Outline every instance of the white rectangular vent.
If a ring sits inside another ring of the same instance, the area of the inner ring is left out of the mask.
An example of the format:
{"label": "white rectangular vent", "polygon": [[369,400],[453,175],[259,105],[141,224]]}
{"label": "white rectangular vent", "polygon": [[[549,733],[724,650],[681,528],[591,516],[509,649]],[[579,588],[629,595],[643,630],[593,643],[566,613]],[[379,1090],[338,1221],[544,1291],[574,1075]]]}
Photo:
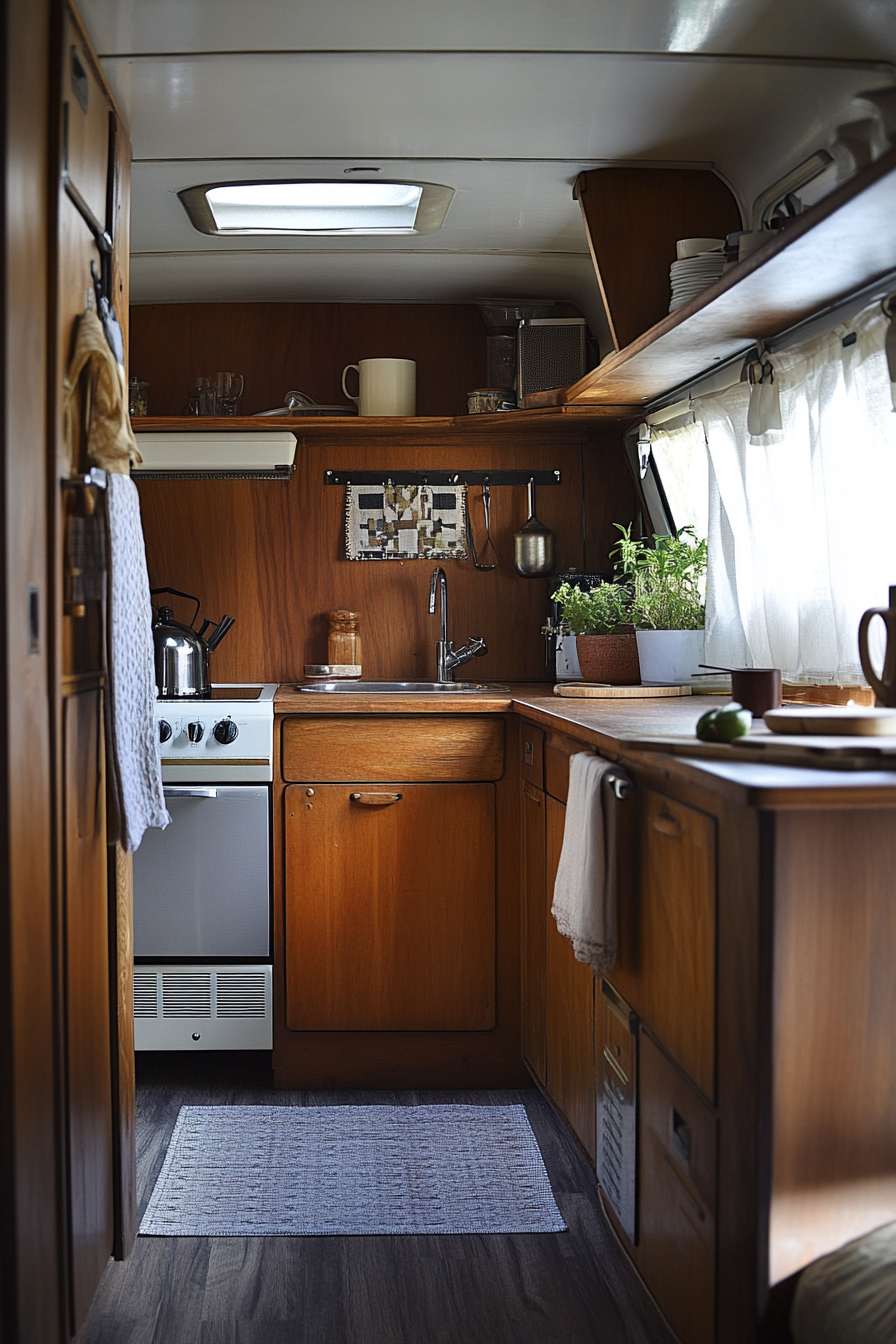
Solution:
{"label": "white rectangular vent", "polygon": [[134,1012],[135,1018],[157,1018],[159,1014],[158,989],[158,976],[153,972],[134,971]]}
{"label": "white rectangular vent", "polygon": [[283,431],[235,432],[224,428],[219,432],[186,431],[176,432],[137,432],[135,436],[143,461],[132,468],[134,477],[153,478],[225,476],[231,478],[252,477],[288,479],[294,464],[297,440],[295,434]]}
{"label": "white rectangular vent", "polygon": [[211,1001],[212,990],[210,972],[205,974],[170,972],[161,976],[162,1002],[162,1016],[166,1018],[198,1017],[203,1018],[210,1018],[212,1014]]}
{"label": "white rectangular vent", "polygon": [[266,988],[264,970],[253,973],[238,973],[218,972],[216,976],[217,985],[216,1000],[217,1018],[264,1018],[265,1012]]}
{"label": "white rectangular vent", "polygon": [[149,966],[142,964],[134,968],[134,990],[135,1044],[137,1049],[270,1049],[272,1042],[272,977],[270,965],[190,966]]}

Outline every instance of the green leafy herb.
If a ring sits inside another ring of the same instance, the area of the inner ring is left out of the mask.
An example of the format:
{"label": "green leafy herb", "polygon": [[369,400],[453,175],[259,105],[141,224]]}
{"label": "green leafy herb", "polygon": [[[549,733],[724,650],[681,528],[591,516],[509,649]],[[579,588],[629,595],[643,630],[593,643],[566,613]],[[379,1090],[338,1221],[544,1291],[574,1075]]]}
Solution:
{"label": "green leafy herb", "polygon": [[618,634],[631,624],[631,593],[627,587],[613,583],[605,583],[588,591],[583,591],[565,582],[551,597],[561,605],[563,622],[574,635]]}
{"label": "green leafy herb", "polygon": [[707,565],[707,542],[699,541],[692,526],[685,526],[673,535],[654,535],[651,541],[631,538],[631,526],[613,524],[623,535],[611,554],[618,556],[623,571],[632,587],[631,618],[637,628],[660,630],[701,630],[705,623],[705,603],[703,595],[703,582]]}

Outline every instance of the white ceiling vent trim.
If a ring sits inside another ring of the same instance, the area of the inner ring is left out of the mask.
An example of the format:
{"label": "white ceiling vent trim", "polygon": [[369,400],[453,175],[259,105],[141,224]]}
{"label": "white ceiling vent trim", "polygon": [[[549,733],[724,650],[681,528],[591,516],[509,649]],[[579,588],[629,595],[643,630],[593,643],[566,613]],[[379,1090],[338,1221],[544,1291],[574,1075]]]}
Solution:
{"label": "white ceiling vent trim", "polygon": [[297,440],[294,434],[287,432],[232,432],[224,431],[136,432],[135,437],[143,462],[132,467],[132,476],[144,479],[288,479],[293,472]]}

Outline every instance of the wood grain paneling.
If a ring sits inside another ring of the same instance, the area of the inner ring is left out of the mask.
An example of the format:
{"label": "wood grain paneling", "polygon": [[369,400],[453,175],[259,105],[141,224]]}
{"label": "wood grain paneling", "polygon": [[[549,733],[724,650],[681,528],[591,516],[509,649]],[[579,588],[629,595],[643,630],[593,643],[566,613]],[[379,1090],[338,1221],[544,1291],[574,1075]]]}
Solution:
{"label": "wood grain paneling", "polygon": [[113,1248],[112,1066],[111,1061],[109,912],[105,820],[105,790],[102,724],[102,691],[92,690],[68,696],[64,701],[64,895],[66,1088],[70,1209],[69,1214],[72,1332],[82,1323]]}
{"label": "wood grain paneling", "polygon": [[114,902],[110,901],[111,932],[110,936],[113,1019],[113,1170],[115,1185],[115,1233],[113,1251],[116,1259],[123,1259],[132,1251],[137,1234],[136,1159],[136,1101],[133,992],[133,859],[116,844],[109,849],[110,890],[115,892]]}
{"label": "wood grain paneling", "polygon": [[[199,595],[208,616],[234,615],[236,624],[211,658],[214,681],[301,681],[305,663],[326,663],[327,611],[341,606],[361,613],[365,679],[432,680],[439,622],[427,613],[431,565],[425,562],[349,562],[344,559],[345,491],[323,483],[325,470],[363,468],[399,474],[402,468],[556,468],[562,471],[562,485],[539,491],[538,516],[558,537],[557,569],[583,568],[582,519],[582,447],[571,440],[530,437],[517,444],[465,440],[462,445],[422,440],[420,446],[314,440],[299,442],[296,474],[290,482],[139,482],[151,585],[171,586]],[[467,563],[448,563],[449,635],[458,646],[474,633],[487,639],[490,654],[458,670],[457,680],[545,680],[543,626],[552,579],[524,579],[513,569],[513,535],[526,519],[526,489],[522,486],[492,490],[492,531],[499,558],[499,570],[483,574]],[[473,487],[468,496],[478,540],[483,530],[480,490]],[[619,455],[618,471],[628,471]]]}
{"label": "wood grain paneling", "polygon": [[387,805],[363,806],[351,785],[290,786],[284,793],[286,853],[286,977],[288,1026],[294,1031],[489,1031],[495,1023],[495,793],[491,784],[399,785]]}
{"label": "wood grain paneling", "polygon": [[716,1121],[713,1113],[646,1034],[640,1034],[639,1267],[652,1292],[684,1344],[715,1344],[715,1273]]}
{"label": "wood grain paneling", "polygon": [[[548,1091],[580,1140],[593,1163],[596,1156],[596,1077],[594,1059],[594,1007],[595,979],[589,966],[576,960],[571,943],[558,932],[555,922],[548,912],[546,926],[546,1066]],[[547,903],[550,907],[563,838],[566,808],[550,796],[546,798],[547,830]]]}
{"label": "wood grain paneling", "polygon": [[[891,965],[896,932],[893,876],[896,871],[896,832],[889,810],[862,812],[830,812],[821,817],[795,813],[777,815],[775,827],[774,1001],[776,1005],[773,1090],[773,1221],[776,1204],[790,1197],[790,1216],[779,1218],[779,1233],[789,1238],[787,1272],[888,1219],[896,1168],[896,1071],[893,1066],[892,1024],[896,1015],[896,986]],[[821,1188],[828,1186],[842,1216],[822,1232],[814,1205]],[[780,1274],[774,1243],[771,1250],[774,1277]],[[874,1201],[875,1183],[887,1197]]]}
{"label": "wood grain paneling", "polygon": [[[4,1344],[47,1344],[64,1336],[64,1265],[61,1258],[58,1057],[54,939],[53,768],[48,686],[53,672],[48,616],[50,538],[47,525],[49,421],[47,391],[53,359],[49,284],[52,111],[57,101],[50,84],[51,48],[60,37],[50,26],[58,11],[43,0],[0,10],[4,113],[0,126],[4,179],[0,254],[2,302],[0,428],[0,583],[2,587],[0,655],[0,787],[5,805],[0,831],[0,1187],[3,1191],[3,1215],[0,1219],[0,1309]],[[37,644],[28,641],[29,589],[37,602]]]}
{"label": "wood grain paneling", "polygon": [[465,414],[467,391],[484,385],[486,374],[486,331],[475,305],[234,303],[137,306],[131,314],[131,374],[149,382],[152,415],[184,415],[194,377],[225,370],[241,373],[246,377],[242,408],[247,415],[281,406],[287,390],[299,389],[323,405],[350,405],[341,388],[342,368],[363,358],[404,358],[416,361],[416,410],[420,416]]}
{"label": "wood grain paneling", "polygon": [[410,782],[493,781],[501,777],[504,767],[504,721],[496,716],[358,716],[318,718],[290,717],[283,721],[282,766],[284,779],[308,781],[406,781]]}
{"label": "wood grain paneling", "polygon": [[546,941],[548,910],[546,887],[546,797],[542,791],[526,781],[523,785],[521,829],[522,959],[522,1034],[524,1058],[540,1083],[546,1086]]}
{"label": "wood grain paneling", "polygon": [[589,170],[578,175],[574,191],[580,203],[593,259],[617,351],[630,344],[667,314],[670,300],[670,264],[676,260],[676,240],[692,237],[723,237],[741,228],[740,211],[730,188],[711,171],[628,167],[614,167]]}

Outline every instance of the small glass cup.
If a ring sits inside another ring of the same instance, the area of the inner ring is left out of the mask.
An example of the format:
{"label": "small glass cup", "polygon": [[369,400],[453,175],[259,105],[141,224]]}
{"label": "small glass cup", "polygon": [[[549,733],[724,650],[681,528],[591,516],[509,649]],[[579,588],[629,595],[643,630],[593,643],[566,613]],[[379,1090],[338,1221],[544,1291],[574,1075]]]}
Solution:
{"label": "small glass cup", "polygon": [[148,382],[139,380],[135,377],[129,380],[128,388],[129,404],[129,415],[132,418],[149,416],[149,400],[148,393],[150,385]]}

